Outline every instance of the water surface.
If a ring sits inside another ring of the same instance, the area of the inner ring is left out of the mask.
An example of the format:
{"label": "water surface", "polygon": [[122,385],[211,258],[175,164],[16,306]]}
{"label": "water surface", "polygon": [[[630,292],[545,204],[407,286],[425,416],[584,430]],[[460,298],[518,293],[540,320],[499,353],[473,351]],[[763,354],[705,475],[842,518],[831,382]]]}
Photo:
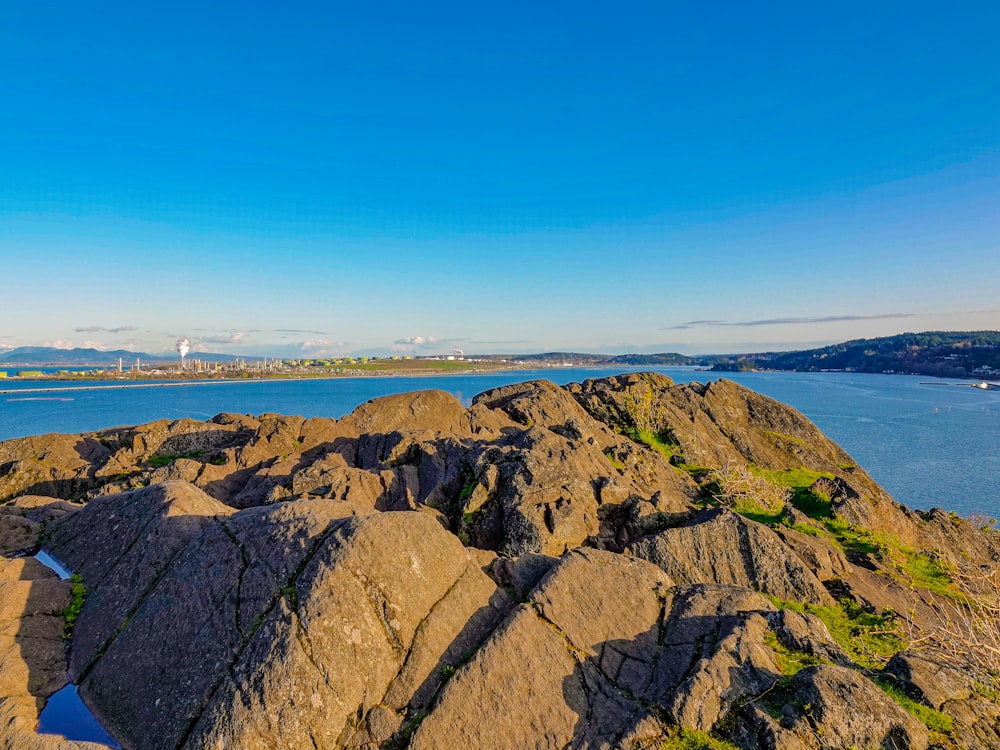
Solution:
{"label": "water surface", "polygon": [[[917,508],[942,507],[965,515],[979,513],[1000,517],[1000,390],[984,391],[970,387],[970,382],[938,381],[922,376],[843,373],[762,373],[728,373],[724,376],[801,410],[899,500]],[[434,388],[447,391],[466,403],[483,390],[530,379],[546,378],[560,384],[618,373],[622,368],[548,368],[540,370],[470,375],[350,378],[319,380],[256,380],[188,387],[64,391],[45,393],[0,395],[0,439],[50,432],[72,433],[181,417],[207,419],[223,411],[254,415],[268,412],[339,418],[367,400],[389,394]],[[669,368],[637,368],[662,372],[678,382],[715,380],[723,374]],[[0,388],[18,390],[57,383],[6,380]]]}

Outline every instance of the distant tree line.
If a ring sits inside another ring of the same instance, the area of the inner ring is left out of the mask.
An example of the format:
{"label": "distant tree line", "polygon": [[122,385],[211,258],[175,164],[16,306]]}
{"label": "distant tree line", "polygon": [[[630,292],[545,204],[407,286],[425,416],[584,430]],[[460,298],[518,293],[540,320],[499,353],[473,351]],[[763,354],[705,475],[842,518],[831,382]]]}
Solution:
{"label": "distant tree line", "polygon": [[712,369],[718,371],[735,371],[764,369],[790,371],[813,371],[834,370],[879,373],[891,372],[944,377],[972,377],[982,374],[1000,373],[1000,331],[978,331],[974,332],[944,332],[908,333],[887,337],[854,340],[818,349],[790,352],[770,352],[719,357],[712,363]]}

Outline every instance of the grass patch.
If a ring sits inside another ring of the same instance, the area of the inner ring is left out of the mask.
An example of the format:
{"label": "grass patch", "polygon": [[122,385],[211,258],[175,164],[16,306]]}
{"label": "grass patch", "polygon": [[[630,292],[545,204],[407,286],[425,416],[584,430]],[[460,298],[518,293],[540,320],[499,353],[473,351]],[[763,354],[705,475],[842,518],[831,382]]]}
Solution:
{"label": "grass patch", "polygon": [[635,427],[631,427],[624,430],[622,433],[635,442],[643,444],[657,451],[669,461],[674,457],[680,447],[672,442],[668,433],[655,431],[650,429],[639,429]]}
{"label": "grass patch", "polygon": [[737,746],[727,741],[718,739],[704,732],[690,730],[678,728],[677,733],[658,746],[658,750],[738,750]]}
{"label": "grass patch", "polygon": [[857,665],[871,669],[881,669],[891,657],[905,648],[906,644],[898,632],[896,613],[890,611],[880,614],[867,612],[851,599],[842,599],[836,605],[822,606],[782,600],[772,597],[768,597],[778,608],[815,615],[825,624],[831,636]]}
{"label": "grass patch", "polygon": [[71,584],[71,600],[69,604],[62,612],[64,619],[64,637],[68,639],[71,637],[73,627],[84,605],[86,597],[86,589],[79,574],[73,574],[69,580]]}
{"label": "grass patch", "polygon": [[772,525],[780,521],[785,505],[789,499],[791,492],[788,488],[776,484],[752,471],[748,466],[728,465],[712,472],[703,486],[718,502],[735,512],[756,522]]}
{"label": "grass patch", "polygon": [[900,550],[906,557],[902,571],[913,585],[920,587],[941,595],[952,597],[956,595],[951,576],[934,557],[925,553]]}
{"label": "grass patch", "polygon": [[872,555],[879,559],[888,553],[888,545],[882,541],[876,540],[873,534],[867,530],[850,524],[839,518],[834,517],[823,520],[824,525],[839,545],[843,551]]}
{"label": "grass patch", "polygon": [[151,456],[148,460],[149,465],[157,468],[166,466],[181,458],[192,459],[196,459],[204,455],[204,451],[200,450],[185,454],[159,454]]}
{"label": "grass patch", "polygon": [[625,469],[625,465],[618,459],[614,456],[613,452],[609,448],[604,454],[613,467],[622,473]]}
{"label": "grass patch", "polygon": [[819,659],[807,653],[787,648],[781,643],[773,632],[767,631],[764,637],[764,642],[775,654],[778,667],[782,674],[790,677],[807,667],[822,663]]}
{"label": "grass patch", "polygon": [[780,511],[776,513],[751,502],[743,502],[730,506],[730,509],[748,519],[762,524],[772,526],[780,522],[782,515]]}
{"label": "grass patch", "polygon": [[883,563],[890,574],[905,586],[923,588],[939,595],[949,597],[958,596],[951,576],[946,568],[931,554],[917,551],[905,545],[895,536],[879,532],[874,532],[847,523],[838,517],[821,519],[822,523],[842,550],[870,556]]}
{"label": "grass patch", "polygon": [[820,529],[813,525],[802,523],[796,523],[789,526],[789,528],[800,533],[815,537],[819,537],[824,534]]}
{"label": "grass patch", "polygon": [[710,475],[713,470],[711,467],[683,462],[674,464],[677,469],[690,475],[694,480],[700,484]]}
{"label": "grass patch", "polygon": [[953,729],[953,718],[947,715],[912,699],[897,687],[883,680],[874,679],[875,683],[891,698],[905,710],[924,724],[930,731],[948,735]]}
{"label": "grass patch", "polygon": [[823,493],[812,491],[806,488],[796,487],[792,489],[791,503],[794,507],[812,519],[821,521],[832,517],[831,499]]}

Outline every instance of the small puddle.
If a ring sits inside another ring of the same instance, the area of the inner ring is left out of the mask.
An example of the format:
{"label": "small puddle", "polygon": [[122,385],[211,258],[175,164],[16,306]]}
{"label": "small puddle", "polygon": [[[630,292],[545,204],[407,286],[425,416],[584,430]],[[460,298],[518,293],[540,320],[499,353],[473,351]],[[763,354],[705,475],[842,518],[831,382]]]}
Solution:
{"label": "small puddle", "polygon": [[49,554],[43,550],[38,552],[35,556],[37,560],[50,569],[57,573],[62,580],[68,580],[72,575],[71,571]]}
{"label": "small puddle", "polygon": [[104,729],[79,697],[76,685],[70,684],[51,696],[40,715],[37,732],[41,734],[58,735],[72,741],[85,741],[103,744],[115,748],[121,747]]}
{"label": "small puddle", "polygon": [[[113,748],[121,747],[106,731],[79,697],[76,685],[71,684],[51,695],[39,716],[37,732],[41,734],[58,735],[72,741],[83,741],[103,744]],[[44,551],[40,551],[34,556],[38,561],[53,571],[63,580],[68,580],[72,575],[71,571],[56,559]]]}

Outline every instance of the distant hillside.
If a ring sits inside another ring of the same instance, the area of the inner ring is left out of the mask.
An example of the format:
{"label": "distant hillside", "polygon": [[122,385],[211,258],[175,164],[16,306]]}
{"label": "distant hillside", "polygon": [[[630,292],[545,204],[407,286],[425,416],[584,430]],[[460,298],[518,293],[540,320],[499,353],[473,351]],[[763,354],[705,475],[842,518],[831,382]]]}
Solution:
{"label": "distant hillside", "polygon": [[[125,350],[103,351],[91,348],[60,349],[51,347],[19,347],[0,354],[0,364],[39,366],[116,366],[121,358],[126,364],[134,363],[137,358],[144,363],[176,362],[179,356],[173,352],[155,354]],[[231,362],[237,359],[244,359],[248,361],[258,361],[260,357],[238,357],[226,354],[192,352],[188,359],[199,359],[206,362]]]}
{"label": "distant hillside", "polygon": [[972,332],[941,332],[907,333],[886,337],[854,340],[822,348],[802,351],[755,353],[714,357],[713,371],[763,370],[804,371],[840,371],[917,374],[941,377],[1000,377],[1000,331],[976,331]]}
{"label": "distant hillside", "polygon": [[568,362],[581,365],[600,366],[626,365],[687,366],[699,364],[702,359],[690,357],[677,353],[633,354],[614,355],[570,352],[549,352],[536,354],[521,354],[481,355],[481,359],[503,359],[521,362],[545,364],[560,364]]}

